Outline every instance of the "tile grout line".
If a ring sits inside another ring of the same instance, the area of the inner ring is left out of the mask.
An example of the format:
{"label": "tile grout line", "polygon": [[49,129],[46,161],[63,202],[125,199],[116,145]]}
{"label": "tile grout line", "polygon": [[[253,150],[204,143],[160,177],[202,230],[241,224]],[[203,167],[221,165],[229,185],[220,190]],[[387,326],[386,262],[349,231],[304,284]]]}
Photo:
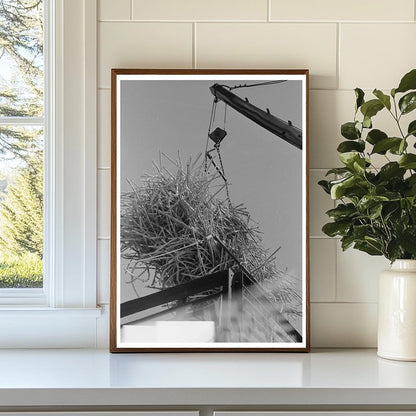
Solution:
{"label": "tile grout line", "polygon": [[342,301],[338,302],[324,301],[311,301],[311,304],[316,304],[335,305],[335,306],[342,305],[358,305],[356,304],[363,305],[377,305],[378,302],[376,301],[373,302],[369,301]]}
{"label": "tile grout line", "polygon": [[341,242],[337,239],[334,245],[335,251],[333,254],[334,255],[335,263],[334,290],[334,296],[333,296],[335,304],[336,303],[338,303],[338,293],[337,295],[338,289],[338,249],[337,245]]}
{"label": "tile grout line", "polygon": [[130,19],[132,22],[133,18],[133,0],[130,0]]}
{"label": "tile grout line", "polygon": [[321,239],[330,240],[335,240],[335,239],[339,240],[341,238],[339,237],[331,237],[324,235],[320,235],[322,236],[316,235],[318,236],[309,236],[309,239],[312,240],[317,240]]}
{"label": "tile grout line", "polygon": [[356,21],[352,20],[297,20],[280,20],[250,19],[252,20],[236,19],[232,20],[228,19],[221,20],[221,19],[198,20],[186,19],[181,20],[177,19],[131,19],[98,19],[97,23],[174,23],[212,23],[212,24],[219,23],[224,23],[228,24],[237,23],[265,23],[288,24],[305,24],[309,25],[322,24],[344,24],[367,25],[373,24],[376,25],[390,24],[392,25],[396,24],[401,25],[405,24],[414,25],[415,21],[413,20],[399,20],[395,21],[383,20],[376,21],[368,20],[370,21],[360,20]]}
{"label": "tile grout line", "polygon": [[267,22],[270,22],[271,20],[271,0],[267,0]]}
{"label": "tile grout line", "polygon": [[337,45],[336,64],[337,84],[337,90],[339,89],[340,85],[340,64],[341,66],[340,59],[341,51],[340,38],[341,40],[340,32],[341,28],[340,27],[340,23],[337,23],[336,41]]}
{"label": "tile grout line", "polygon": [[192,68],[196,69],[195,68],[197,67],[196,54],[196,32],[197,28],[196,27],[197,23],[195,22],[193,22],[192,27]]}
{"label": "tile grout line", "polygon": [[325,172],[333,168],[325,168],[321,167],[317,168],[311,168],[310,166],[309,171],[309,172],[313,171],[317,172],[317,171],[321,172]]}
{"label": "tile grout line", "polygon": [[[334,298],[336,303],[337,303],[339,299],[338,294],[338,288],[339,284],[338,279],[338,251],[339,245],[341,242],[341,237],[338,236],[336,239],[335,250],[335,254],[334,252],[335,258],[335,283],[334,287],[335,291],[335,295]],[[333,208],[337,207],[336,206],[336,203],[334,199],[333,204]]]}
{"label": "tile grout line", "polygon": [[[312,92],[319,92],[323,91],[328,92],[352,92],[354,88],[355,87],[350,87],[352,88],[310,88],[309,91]],[[110,92],[111,91],[111,87],[97,87],[97,91],[106,91]],[[369,92],[370,94],[373,90],[373,88],[362,88],[364,92]],[[389,92],[389,88],[381,88],[382,91],[386,91]]]}

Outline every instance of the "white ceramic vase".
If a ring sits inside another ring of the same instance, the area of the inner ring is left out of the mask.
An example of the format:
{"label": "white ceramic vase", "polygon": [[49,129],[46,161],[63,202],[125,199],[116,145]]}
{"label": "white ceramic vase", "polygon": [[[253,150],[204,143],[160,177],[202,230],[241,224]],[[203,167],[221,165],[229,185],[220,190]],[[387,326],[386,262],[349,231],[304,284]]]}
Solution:
{"label": "white ceramic vase", "polygon": [[397,260],[392,264],[390,269],[382,272],[379,279],[378,327],[378,355],[381,357],[394,360],[411,361],[416,361],[416,260]]}

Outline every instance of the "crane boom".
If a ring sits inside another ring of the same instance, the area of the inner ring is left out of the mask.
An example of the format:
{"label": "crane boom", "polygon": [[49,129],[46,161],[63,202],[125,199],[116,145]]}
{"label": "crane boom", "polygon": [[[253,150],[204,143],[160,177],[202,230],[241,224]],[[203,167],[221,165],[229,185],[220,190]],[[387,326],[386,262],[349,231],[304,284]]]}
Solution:
{"label": "crane boom", "polygon": [[277,136],[299,149],[302,149],[302,130],[282,120],[267,112],[260,109],[246,100],[242,99],[223,86],[218,84],[215,84],[210,87],[210,90],[217,99],[222,101],[243,115]]}

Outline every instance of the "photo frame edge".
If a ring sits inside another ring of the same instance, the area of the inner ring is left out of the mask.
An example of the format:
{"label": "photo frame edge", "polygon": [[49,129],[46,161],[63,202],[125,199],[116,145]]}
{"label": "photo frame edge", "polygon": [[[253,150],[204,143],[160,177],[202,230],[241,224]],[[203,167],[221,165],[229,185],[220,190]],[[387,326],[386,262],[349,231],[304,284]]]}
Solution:
{"label": "photo frame edge", "polygon": [[[145,353],[176,352],[193,353],[204,352],[216,353],[221,352],[244,353],[248,352],[299,353],[307,353],[311,351],[310,338],[310,234],[309,228],[310,222],[309,175],[309,69],[174,69],[124,68],[111,68],[111,198],[110,251],[110,322],[109,349],[110,353],[136,352]],[[233,347],[227,348],[216,347],[210,348],[177,348],[167,347],[147,348],[143,347],[127,348],[117,346],[117,309],[116,305],[117,297],[117,207],[116,203],[117,191],[117,75],[151,75],[159,75],[256,75],[278,74],[299,75],[305,75],[306,124],[305,143],[306,160],[305,169],[305,209],[306,213],[305,232],[306,242],[305,246],[306,280],[305,320],[306,334],[305,347],[283,348],[256,347],[238,348]]]}

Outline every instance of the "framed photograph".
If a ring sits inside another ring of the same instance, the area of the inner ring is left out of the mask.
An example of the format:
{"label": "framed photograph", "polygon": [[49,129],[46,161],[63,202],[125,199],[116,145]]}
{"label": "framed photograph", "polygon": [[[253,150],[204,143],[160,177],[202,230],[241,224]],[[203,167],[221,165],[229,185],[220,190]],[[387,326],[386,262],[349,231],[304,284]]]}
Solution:
{"label": "framed photograph", "polygon": [[112,69],[112,92],[111,309],[110,352],[219,351],[309,351],[308,158],[308,70],[176,70]]}

